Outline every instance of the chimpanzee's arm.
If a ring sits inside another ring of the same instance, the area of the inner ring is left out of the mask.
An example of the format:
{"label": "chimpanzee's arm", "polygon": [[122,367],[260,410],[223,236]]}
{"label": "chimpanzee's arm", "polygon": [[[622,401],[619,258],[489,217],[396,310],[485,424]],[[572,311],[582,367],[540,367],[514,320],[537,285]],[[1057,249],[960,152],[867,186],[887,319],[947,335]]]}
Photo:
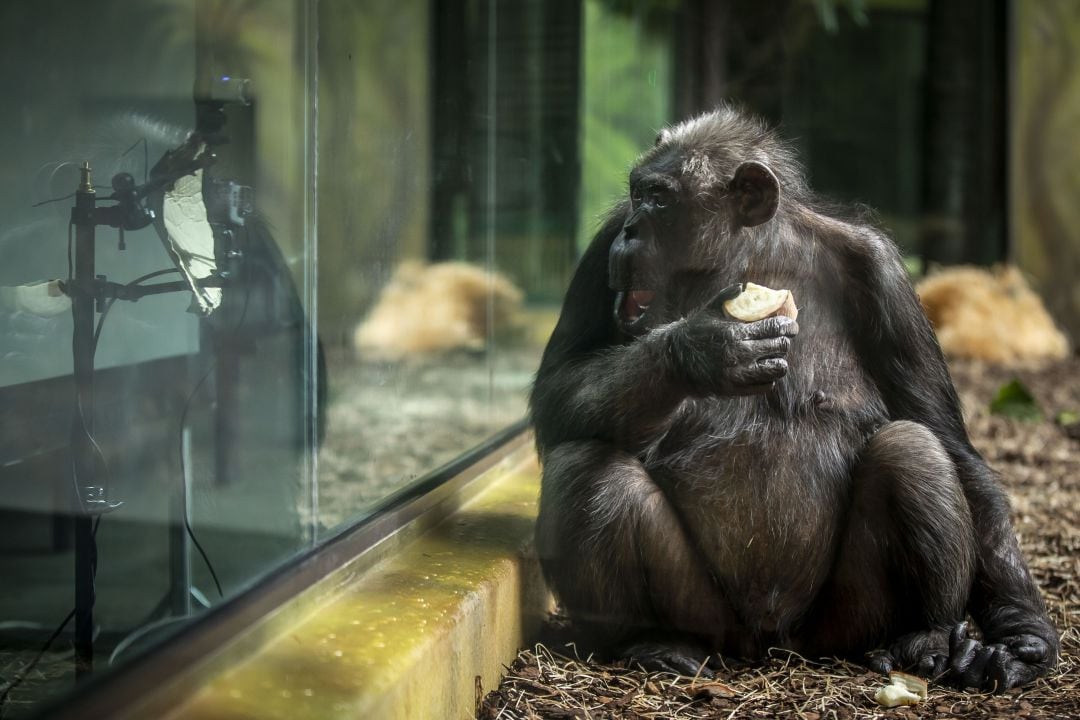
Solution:
{"label": "chimpanzee's arm", "polygon": [[850,246],[845,259],[852,297],[845,303],[863,361],[881,391],[892,420],[909,419],[929,427],[941,441],[955,463],[972,512],[978,550],[977,571],[968,608],[984,633],[984,645],[966,637],[962,630],[954,634],[951,656],[953,674],[969,685],[1019,685],[1047,672],[1057,663],[1059,638],[1047,615],[1043,601],[1023,559],[1010,522],[1008,500],[996,476],[969,441],[960,404],[939,345],[891,241],[869,233]]}
{"label": "chimpanzee's arm", "polygon": [[608,286],[608,257],[610,245],[621,230],[623,213],[615,212],[585,253],[571,282],[559,320],[543,356],[531,397],[532,418],[541,455],[556,444],[570,440],[595,439],[608,441],[632,453],[644,447],[656,435],[670,415],[687,397],[754,394],[767,390],[788,371],[785,356],[799,326],[788,317],[772,317],[752,323],[735,322],[723,315],[722,302],[740,293],[741,285],[731,285],[700,310],[632,339],[621,337],[614,320],[616,294]]}
{"label": "chimpanzee's arm", "polygon": [[[647,420],[671,409],[677,401],[671,386],[671,378],[664,373],[664,339],[661,333],[654,333],[628,343],[620,343],[612,317],[616,292],[608,288],[608,251],[622,225],[623,213],[615,211],[581,258],[567,292],[559,320],[542,358],[530,400],[537,441],[541,453],[563,441],[594,438],[623,443],[631,440],[627,435],[646,435]],[[637,424],[642,432],[632,432]]]}

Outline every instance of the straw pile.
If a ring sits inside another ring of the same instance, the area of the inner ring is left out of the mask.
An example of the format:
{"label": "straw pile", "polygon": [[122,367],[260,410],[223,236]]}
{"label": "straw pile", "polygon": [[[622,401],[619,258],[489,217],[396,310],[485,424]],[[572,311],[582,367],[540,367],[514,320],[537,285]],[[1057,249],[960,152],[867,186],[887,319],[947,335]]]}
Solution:
{"label": "straw pile", "polygon": [[[648,674],[616,665],[602,665],[575,656],[574,646],[537,647],[521,652],[498,689],[478,698],[478,719],[600,718],[801,718],[805,720],[872,718],[1080,718],[1080,442],[1052,420],[1064,411],[1080,412],[1080,360],[1074,358],[1043,369],[1016,372],[970,363],[956,363],[952,370],[967,413],[970,433],[977,447],[1000,473],[1013,499],[1014,527],[1062,637],[1063,657],[1055,675],[1001,695],[962,691],[932,683],[927,701],[915,706],[887,710],[876,705],[872,695],[886,680],[848,662],[806,659],[778,649],[766,664],[725,666],[713,681],[662,674]],[[997,389],[1015,375],[1032,391],[1047,420],[1027,422],[989,414],[988,407]]]}

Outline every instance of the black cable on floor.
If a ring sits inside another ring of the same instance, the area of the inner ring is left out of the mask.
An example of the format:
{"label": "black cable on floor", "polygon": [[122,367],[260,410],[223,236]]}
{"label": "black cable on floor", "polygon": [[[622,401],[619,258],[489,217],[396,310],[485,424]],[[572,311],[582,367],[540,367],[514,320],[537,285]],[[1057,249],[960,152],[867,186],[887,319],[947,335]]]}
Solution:
{"label": "black cable on floor", "polygon": [[2,718],[4,713],[4,707],[12,690],[19,686],[27,676],[40,661],[74,616],[76,611],[72,609],[65,619],[56,629],[36,655],[23,669],[16,673],[12,680],[3,691],[0,695],[0,718]]}

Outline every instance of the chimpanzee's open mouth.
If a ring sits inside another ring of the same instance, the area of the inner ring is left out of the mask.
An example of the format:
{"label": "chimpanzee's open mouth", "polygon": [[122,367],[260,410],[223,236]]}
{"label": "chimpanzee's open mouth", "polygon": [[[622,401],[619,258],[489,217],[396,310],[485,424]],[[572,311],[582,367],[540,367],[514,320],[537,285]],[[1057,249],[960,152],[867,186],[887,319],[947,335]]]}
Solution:
{"label": "chimpanzee's open mouth", "polygon": [[629,329],[637,324],[647,312],[650,305],[655,297],[656,292],[647,290],[632,290],[617,292],[615,303],[615,313],[618,320],[624,328]]}

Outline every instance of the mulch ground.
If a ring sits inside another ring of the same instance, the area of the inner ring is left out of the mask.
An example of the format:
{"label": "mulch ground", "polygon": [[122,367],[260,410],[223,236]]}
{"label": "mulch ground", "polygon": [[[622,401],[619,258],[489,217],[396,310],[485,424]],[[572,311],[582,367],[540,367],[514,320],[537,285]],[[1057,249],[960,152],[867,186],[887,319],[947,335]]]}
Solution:
{"label": "mulch ground", "polygon": [[[478,706],[478,719],[555,718],[802,718],[806,720],[870,718],[1080,718],[1080,437],[1073,437],[1053,420],[1063,411],[1080,412],[1080,357],[1045,368],[1025,370],[989,368],[976,363],[954,363],[953,377],[961,394],[973,442],[1002,477],[1013,501],[1013,523],[1026,556],[1061,635],[1063,656],[1055,673],[1028,686],[998,695],[962,691],[931,683],[928,700],[914,706],[884,710],[872,698],[885,679],[857,665],[830,660],[808,660],[787,652],[776,652],[766,664],[737,667],[718,673],[715,681],[638,671],[615,665],[597,664],[575,656],[572,646],[553,649],[540,645],[520,653],[499,688],[487,694]],[[998,388],[1015,377],[1026,385],[1044,412],[1044,421],[1022,421],[990,414],[989,405]]]}

